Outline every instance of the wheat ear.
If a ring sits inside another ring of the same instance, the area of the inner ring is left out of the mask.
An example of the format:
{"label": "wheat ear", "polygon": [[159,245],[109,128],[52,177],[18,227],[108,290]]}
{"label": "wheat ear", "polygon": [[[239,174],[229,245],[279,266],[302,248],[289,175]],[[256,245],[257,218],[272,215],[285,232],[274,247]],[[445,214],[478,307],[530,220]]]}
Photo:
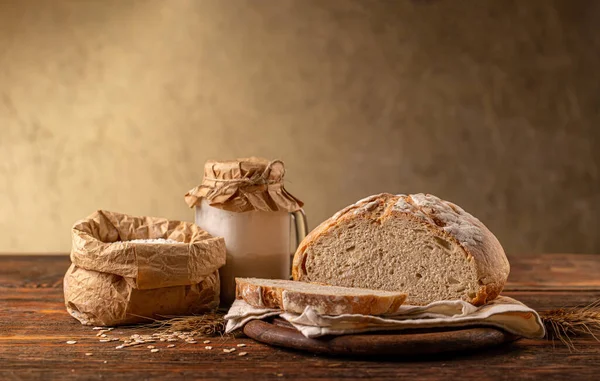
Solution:
{"label": "wheat ear", "polygon": [[596,340],[600,342],[600,299],[586,306],[578,306],[570,308],[562,308],[541,312],[539,313],[546,328],[546,337],[553,340],[558,339],[571,350],[576,350],[572,338],[581,335],[590,335]]}

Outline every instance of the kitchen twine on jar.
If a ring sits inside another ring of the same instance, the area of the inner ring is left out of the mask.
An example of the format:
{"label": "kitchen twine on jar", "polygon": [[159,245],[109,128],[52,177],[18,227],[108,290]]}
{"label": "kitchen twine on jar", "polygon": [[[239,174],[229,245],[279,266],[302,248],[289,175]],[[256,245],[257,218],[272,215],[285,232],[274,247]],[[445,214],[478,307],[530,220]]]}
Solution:
{"label": "kitchen twine on jar", "polygon": [[[218,190],[222,191],[241,184],[249,185],[250,186],[255,185],[259,185],[279,183],[281,180],[268,180],[273,165],[278,164],[284,165],[282,160],[277,159],[269,162],[266,167],[264,171],[260,174],[256,174],[249,178],[231,179],[204,178],[204,180],[218,182],[228,184]],[[212,189],[207,196],[208,197],[212,196],[213,193],[217,191],[216,189]],[[283,170],[282,179],[285,174],[285,167]]]}

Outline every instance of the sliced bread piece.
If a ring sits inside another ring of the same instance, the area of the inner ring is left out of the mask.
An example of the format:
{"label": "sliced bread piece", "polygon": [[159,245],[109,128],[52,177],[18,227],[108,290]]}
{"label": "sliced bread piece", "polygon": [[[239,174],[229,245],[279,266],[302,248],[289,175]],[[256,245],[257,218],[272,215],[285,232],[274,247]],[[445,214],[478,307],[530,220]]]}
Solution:
{"label": "sliced bread piece", "polygon": [[364,199],[342,210],[316,228],[303,240],[294,256],[292,273],[295,281],[318,282],[347,287],[368,287],[374,289],[405,292],[409,295],[405,303],[413,305],[425,305],[433,301],[462,299],[476,305],[481,305],[495,298],[502,291],[508,276],[510,267],[502,247],[494,235],[477,219],[456,205],[433,196],[424,194],[406,195],[379,194]]}
{"label": "sliced bread piece", "polygon": [[406,294],[397,292],[391,292],[358,288],[340,287],[287,280],[283,280],[248,278],[236,278],[236,297],[243,300],[252,306],[262,308],[277,308],[289,312],[302,313],[307,306],[312,307],[317,313],[327,315],[355,314],[376,315],[382,315],[395,312],[406,298]]}

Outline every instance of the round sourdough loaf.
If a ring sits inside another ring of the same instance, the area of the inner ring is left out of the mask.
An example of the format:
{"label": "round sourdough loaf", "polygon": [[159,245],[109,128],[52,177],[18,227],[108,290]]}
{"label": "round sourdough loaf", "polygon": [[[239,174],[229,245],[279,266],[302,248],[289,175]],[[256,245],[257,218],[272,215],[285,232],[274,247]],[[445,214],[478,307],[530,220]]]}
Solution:
{"label": "round sourdough loaf", "polygon": [[503,249],[496,237],[476,218],[456,205],[429,194],[400,195],[378,194],[364,199],[340,211],[313,230],[303,241],[295,254],[292,271],[294,280],[324,283],[339,286],[358,287],[408,293],[406,304],[425,305],[434,301],[462,299],[476,305],[482,305],[498,296],[506,283],[510,267]]}

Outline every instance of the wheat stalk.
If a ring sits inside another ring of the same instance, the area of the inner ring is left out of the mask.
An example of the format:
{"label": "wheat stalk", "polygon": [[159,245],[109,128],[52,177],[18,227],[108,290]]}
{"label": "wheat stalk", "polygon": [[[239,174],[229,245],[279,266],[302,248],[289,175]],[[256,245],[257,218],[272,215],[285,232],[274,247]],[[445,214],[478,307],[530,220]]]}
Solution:
{"label": "wheat stalk", "polygon": [[583,335],[590,335],[596,340],[600,342],[600,299],[588,305],[583,307],[562,308],[540,312],[540,316],[546,328],[546,337],[553,340],[558,339],[571,350],[576,350],[572,337]]}
{"label": "wheat stalk", "polygon": [[224,312],[217,310],[200,315],[169,317],[165,320],[157,321],[153,324],[156,328],[163,330],[165,332],[174,332],[178,331],[183,332],[187,332],[193,336],[224,336],[226,322],[223,318],[225,314]]}
{"label": "wheat stalk", "polygon": [[150,323],[138,325],[140,327],[158,330],[160,335],[168,336],[178,332],[184,332],[191,336],[224,336],[226,323],[224,319],[226,312],[221,310],[214,310],[201,315],[181,316],[166,316],[158,315],[161,320],[152,318],[139,316],[152,321]]}

